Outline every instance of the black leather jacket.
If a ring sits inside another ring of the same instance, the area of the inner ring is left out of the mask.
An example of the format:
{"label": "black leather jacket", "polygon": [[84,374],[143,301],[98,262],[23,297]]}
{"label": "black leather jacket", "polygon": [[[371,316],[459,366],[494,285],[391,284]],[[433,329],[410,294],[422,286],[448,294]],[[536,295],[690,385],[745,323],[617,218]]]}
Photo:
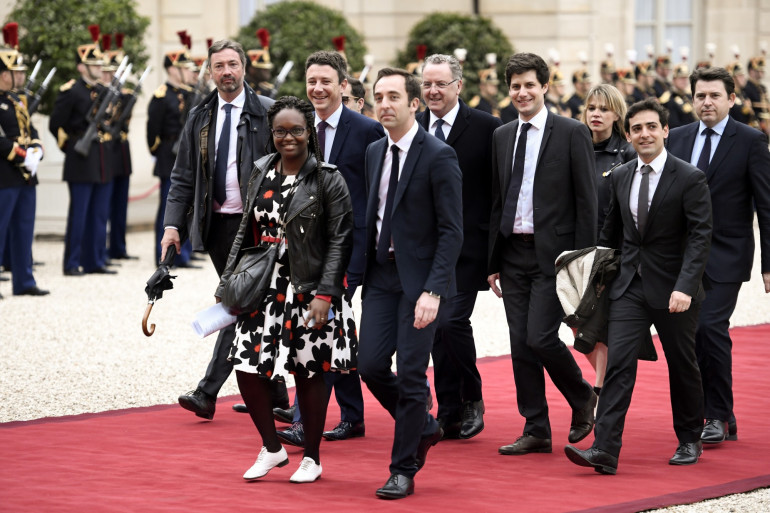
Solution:
{"label": "black leather jacket", "polygon": [[610,140],[603,150],[598,150],[594,147],[595,153],[595,167],[597,175],[598,195],[598,233],[601,232],[606,216],[609,211],[611,192],[611,180],[609,171],[619,165],[630,161],[636,158],[637,154],[632,145],[623,138],[617,131],[613,130]]}
{"label": "black leather jacket", "polygon": [[[318,173],[316,169],[316,159],[311,155],[297,175],[297,184],[287,210],[285,231],[290,268],[290,277],[294,293],[306,293],[316,288],[316,294],[340,298],[344,292],[343,279],[352,253],[353,241],[353,221],[352,204],[345,180],[335,166],[323,163],[322,168],[323,183],[322,192],[322,206],[318,207]],[[244,213],[225,268],[215,295],[221,297],[224,285],[231,275],[243,249],[255,246],[252,224],[255,220],[253,212],[263,179],[270,168],[274,167],[280,158],[279,153],[274,153],[257,160],[249,182]]]}
{"label": "black leather jacket", "polygon": [[[178,228],[182,243],[189,237],[194,251],[206,250],[213,205],[213,168],[215,152],[215,134],[216,120],[214,111],[218,108],[218,93],[215,89],[196,107],[191,111],[185,125],[179,151],[172,172],[164,222],[164,227],[173,226]],[[244,85],[246,96],[243,111],[237,125],[237,161],[242,203],[245,204],[246,186],[252,171],[252,163],[264,156],[270,134],[267,119],[267,109],[274,101],[258,95],[248,86]]]}

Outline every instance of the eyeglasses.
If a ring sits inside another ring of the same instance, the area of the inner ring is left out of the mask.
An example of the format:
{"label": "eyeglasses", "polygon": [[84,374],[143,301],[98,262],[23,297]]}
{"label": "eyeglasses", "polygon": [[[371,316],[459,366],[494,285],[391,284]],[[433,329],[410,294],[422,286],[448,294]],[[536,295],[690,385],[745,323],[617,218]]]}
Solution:
{"label": "eyeglasses", "polygon": [[355,96],[347,96],[343,95],[342,98],[342,102],[347,104],[348,103],[352,100],[355,102],[362,98]]}
{"label": "eyeglasses", "polygon": [[275,138],[281,139],[286,137],[287,134],[291,134],[294,137],[298,137],[302,136],[307,129],[306,127],[295,127],[287,131],[287,130],[282,128],[270,129]]}
{"label": "eyeglasses", "polygon": [[455,79],[449,82],[422,82],[422,88],[428,90],[434,86],[438,89],[441,90],[445,89],[460,79]]}

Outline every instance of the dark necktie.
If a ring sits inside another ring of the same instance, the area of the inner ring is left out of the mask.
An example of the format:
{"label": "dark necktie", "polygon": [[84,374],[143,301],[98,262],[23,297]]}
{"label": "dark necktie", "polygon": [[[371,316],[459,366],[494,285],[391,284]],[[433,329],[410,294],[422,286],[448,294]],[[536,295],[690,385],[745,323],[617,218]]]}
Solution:
{"label": "dark necktie", "polygon": [[715,134],[716,132],[710,128],[706,128],[701,134],[706,136],[703,147],[697,162],[697,168],[706,173],[709,165],[711,154],[711,135]]}
{"label": "dark necktie", "polygon": [[214,198],[220,206],[224,204],[226,200],[226,178],[227,172],[230,141],[231,119],[231,110],[233,105],[228,103],[223,106],[226,114],[222,127],[216,154],[214,181]]}
{"label": "dark necktie", "polygon": [[637,225],[640,235],[643,236],[645,230],[648,214],[649,186],[649,172],[653,169],[648,164],[641,167],[642,175],[639,190],[637,209]]}
{"label": "dark necktie", "polygon": [[444,119],[438,119],[435,124],[436,124],[435,137],[439,139],[440,141],[445,142],[447,142],[446,141],[442,127],[444,123]]}
{"label": "dark necktie", "polygon": [[512,234],[516,215],[518,198],[522,183],[526,151],[527,133],[532,124],[523,122],[521,129],[516,148],[514,158],[513,168],[505,201],[500,226],[500,233],[507,238]]}
{"label": "dark necktie", "polygon": [[385,264],[388,259],[391,242],[391,216],[395,193],[398,184],[399,166],[399,149],[395,144],[391,146],[392,158],[392,164],[387,193],[386,200],[376,254],[376,261],[381,264]]}
{"label": "dark necktie", "polygon": [[327,160],[327,155],[326,157],[325,153],[326,134],[325,130],[329,125],[327,122],[322,120],[317,126],[317,136],[320,148],[320,152],[324,160]]}

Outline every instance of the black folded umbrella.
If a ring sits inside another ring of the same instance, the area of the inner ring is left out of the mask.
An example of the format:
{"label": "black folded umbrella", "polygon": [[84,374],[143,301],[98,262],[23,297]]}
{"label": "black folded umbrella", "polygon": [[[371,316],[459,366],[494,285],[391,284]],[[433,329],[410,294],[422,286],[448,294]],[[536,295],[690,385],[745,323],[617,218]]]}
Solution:
{"label": "black folded umbrella", "polygon": [[177,277],[170,274],[170,270],[176,255],[176,249],[174,245],[170,245],[167,250],[165,258],[149,279],[146,286],[145,291],[148,297],[148,302],[142,323],[142,328],[145,335],[149,337],[154,333],[155,328],[155,324],[151,324],[148,330],[147,324],[150,313],[156,300],[162,298],[164,291],[172,289],[173,285],[172,279]]}

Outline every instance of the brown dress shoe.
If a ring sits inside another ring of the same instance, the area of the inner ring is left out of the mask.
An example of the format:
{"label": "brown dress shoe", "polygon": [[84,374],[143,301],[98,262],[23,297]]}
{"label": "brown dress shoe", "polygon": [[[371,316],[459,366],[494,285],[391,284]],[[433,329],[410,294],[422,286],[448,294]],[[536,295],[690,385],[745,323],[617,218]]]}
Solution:
{"label": "brown dress shoe", "polygon": [[552,443],[551,439],[535,437],[527,433],[519,437],[514,443],[499,447],[499,453],[503,455],[522,455],[532,453],[552,453]]}

